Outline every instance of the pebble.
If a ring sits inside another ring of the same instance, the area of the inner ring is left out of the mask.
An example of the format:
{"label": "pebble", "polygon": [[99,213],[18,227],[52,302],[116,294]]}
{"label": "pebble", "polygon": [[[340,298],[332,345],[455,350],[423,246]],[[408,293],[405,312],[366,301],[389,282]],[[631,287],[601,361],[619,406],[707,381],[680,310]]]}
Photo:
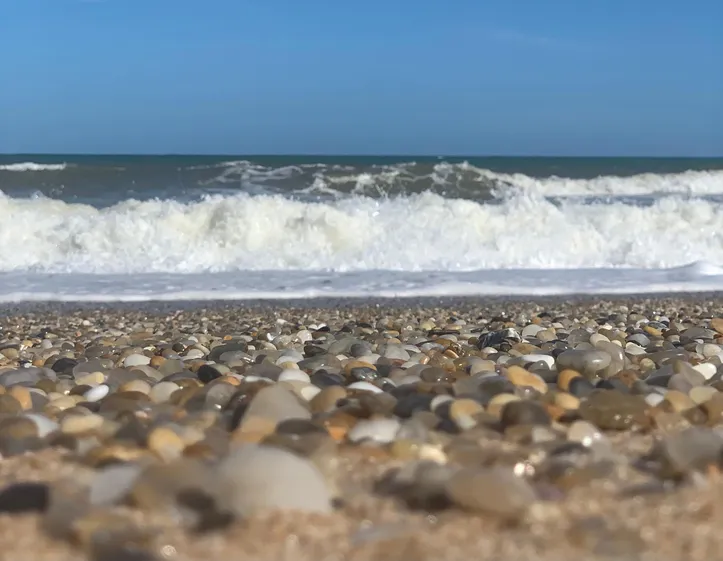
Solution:
{"label": "pebble", "polygon": [[[587,306],[552,301],[540,306],[513,302],[423,310],[398,310],[393,306],[367,307],[364,312],[304,308],[277,315],[251,306],[236,314],[210,306],[202,311],[191,307],[162,313],[101,308],[46,318],[43,313],[0,317],[0,452],[6,467],[22,461],[33,478],[43,473],[46,452],[51,458],[53,492],[77,486],[88,493],[68,493],[54,503],[52,520],[77,547],[110,535],[105,551],[125,556],[131,549],[118,535],[136,536],[138,523],[149,513],[171,515],[165,523],[197,531],[220,530],[204,545],[213,559],[216,544],[243,528],[229,522],[277,510],[382,522],[397,508],[423,508],[426,516],[450,508],[515,522],[527,520],[518,531],[503,525],[485,526],[484,539],[496,545],[499,535],[534,536],[538,546],[562,538],[557,528],[569,528],[569,539],[598,551],[638,551],[623,527],[639,532],[641,520],[616,519],[624,483],[644,479],[660,487],[662,510],[647,513],[652,526],[690,518],[696,510],[695,494],[723,468],[722,318],[717,303],[690,305],[633,300],[629,303],[603,301]],[[397,499],[382,506],[367,495],[371,483],[382,495],[385,488]],[[263,527],[276,539],[277,517]],[[331,519],[315,518],[311,527],[325,527]],[[343,512],[334,513],[335,500],[343,500]],[[151,521],[142,535],[157,533]],[[705,504],[695,523],[704,525]],[[452,515],[465,527],[464,513]],[[580,511],[581,497],[591,504]],[[632,514],[650,506],[643,501]],[[152,551],[148,541],[139,551]],[[598,511],[605,524],[595,522]]]}
{"label": "pebble", "polygon": [[394,418],[377,419],[363,420],[357,423],[346,435],[347,439],[353,443],[358,443],[364,441],[368,441],[380,444],[387,444],[394,441],[395,437],[401,426],[400,422]]}
{"label": "pebble", "polygon": [[505,520],[515,521],[523,517],[527,511],[537,498],[535,492],[527,482],[515,475],[511,470],[500,468],[481,469],[477,468],[467,468],[459,471],[450,477],[444,486],[447,494],[456,505],[466,510],[499,517]]}
{"label": "pebble", "polygon": [[280,510],[325,514],[332,513],[332,493],[323,476],[313,463],[292,453],[278,448],[254,445],[247,445],[232,453],[218,465],[218,475],[228,481],[230,488],[229,494],[224,498],[227,507],[236,517],[245,518],[267,511]]}

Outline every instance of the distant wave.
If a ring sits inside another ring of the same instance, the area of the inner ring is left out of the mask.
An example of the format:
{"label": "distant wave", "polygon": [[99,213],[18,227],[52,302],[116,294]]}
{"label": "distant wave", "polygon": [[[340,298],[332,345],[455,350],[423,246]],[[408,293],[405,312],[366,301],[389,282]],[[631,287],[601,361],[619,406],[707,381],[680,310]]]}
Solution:
{"label": "distant wave", "polygon": [[56,164],[43,164],[32,162],[22,162],[18,163],[0,165],[0,171],[22,172],[26,172],[30,171],[34,172],[41,171],[61,171],[67,168],[68,164],[64,163]]}
{"label": "distant wave", "polygon": [[204,181],[205,185],[219,184],[237,186],[252,185],[270,187],[285,182],[295,185],[295,193],[330,195],[352,194],[370,196],[411,194],[430,190],[448,197],[462,197],[475,199],[487,192],[493,197],[502,198],[520,193],[548,197],[642,196],[664,194],[695,195],[723,195],[723,171],[711,170],[664,174],[647,173],[629,176],[605,175],[589,179],[577,179],[554,176],[541,178],[518,173],[513,174],[499,173],[467,163],[454,163],[442,162],[435,164],[409,162],[385,165],[366,166],[362,171],[357,166],[329,165],[318,163],[271,167],[244,160],[219,163],[209,167],[223,170],[217,175]]}
{"label": "distant wave", "polygon": [[0,271],[20,271],[130,274],[144,272],[189,273],[276,270],[377,271],[466,271],[479,269],[669,268],[697,261],[723,263],[723,205],[700,198],[666,196],[645,207],[619,202],[585,204],[571,200],[558,205],[543,197],[521,193],[491,204],[447,198],[428,192],[418,195],[382,199],[354,195],[334,201],[305,202],[280,196],[214,195],[192,203],[173,200],[125,201],[103,209],[45,198],[21,199],[0,196]]}

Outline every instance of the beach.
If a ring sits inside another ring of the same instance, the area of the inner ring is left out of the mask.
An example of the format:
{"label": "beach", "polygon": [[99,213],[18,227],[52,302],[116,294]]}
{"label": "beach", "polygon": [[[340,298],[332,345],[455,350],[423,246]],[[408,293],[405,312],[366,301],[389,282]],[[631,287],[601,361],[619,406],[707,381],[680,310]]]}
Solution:
{"label": "beach", "polygon": [[233,302],[27,303],[5,305],[0,316],[0,512],[0,559],[355,560],[559,559],[672,560],[714,558],[721,547],[723,485],[719,475],[723,454],[722,336],[723,296],[710,294],[512,298],[332,299]]}

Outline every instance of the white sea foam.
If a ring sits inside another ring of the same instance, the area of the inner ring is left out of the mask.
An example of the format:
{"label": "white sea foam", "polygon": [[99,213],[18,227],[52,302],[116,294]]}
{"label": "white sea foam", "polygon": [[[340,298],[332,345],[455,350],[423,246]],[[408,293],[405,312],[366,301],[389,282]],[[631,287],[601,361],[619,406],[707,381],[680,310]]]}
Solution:
{"label": "white sea foam", "polygon": [[[513,192],[550,197],[597,196],[632,196],[670,194],[677,194],[687,196],[723,194],[723,171],[691,171],[675,174],[641,174],[628,177],[610,176],[602,176],[591,179],[573,179],[561,177],[535,178],[522,174],[499,174],[485,170],[478,170],[481,176],[497,181],[504,187],[510,188]],[[502,188],[496,194],[505,196],[509,195],[509,191]]]}
{"label": "white sea foam", "polygon": [[31,171],[35,172],[42,171],[61,171],[67,168],[67,163],[53,164],[43,164],[32,162],[20,162],[16,163],[0,165],[0,171],[24,172]]}
{"label": "white sea foam", "polygon": [[630,176],[607,175],[588,179],[576,179],[553,176],[541,178],[520,174],[498,173],[466,163],[441,162],[432,166],[410,162],[371,166],[360,173],[356,167],[338,165],[306,164],[278,167],[268,167],[244,160],[223,162],[210,167],[222,168],[222,172],[205,183],[238,184],[253,183],[266,185],[280,179],[307,176],[306,184],[298,189],[302,192],[332,193],[337,190],[370,196],[416,189],[420,186],[444,191],[450,196],[474,196],[476,189],[492,190],[492,194],[501,198],[522,194],[549,197],[614,197],[647,196],[663,194],[676,194],[684,196],[709,195],[723,195],[723,170],[693,171],[669,174],[641,174]]}
{"label": "white sea foam", "polygon": [[126,201],[104,209],[43,198],[21,200],[0,195],[0,271],[27,271],[65,273],[121,274],[150,272],[187,273],[238,271],[359,271],[380,270],[403,271],[469,271],[488,269],[671,268],[697,261],[723,264],[723,204],[697,198],[663,197],[647,208],[619,202],[587,204],[568,202],[557,205],[539,196],[516,195],[492,205],[426,194],[386,199],[351,197],[331,202],[300,202],[276,196],[210,196],[199,202],[157,201]]}
{"label": "white sea foam", "polygon": [[696,263],[685,267],[662,270],[636,269],[616,269],[538,270],[532,269],[426,273],[397,271],[361,271],[342,273],[319,271],[247,271],[243,273],[102,275],[75,274],[57,275],[22,272],[0,273],[0,302],[39,301],[113,301],[138,302],[154,300],[226,300],[364,297],[387,298],[498,295],[523,296],[544,296],[574,294],[630,294],[715,291],[723,288],[723,268],[707,263]]}

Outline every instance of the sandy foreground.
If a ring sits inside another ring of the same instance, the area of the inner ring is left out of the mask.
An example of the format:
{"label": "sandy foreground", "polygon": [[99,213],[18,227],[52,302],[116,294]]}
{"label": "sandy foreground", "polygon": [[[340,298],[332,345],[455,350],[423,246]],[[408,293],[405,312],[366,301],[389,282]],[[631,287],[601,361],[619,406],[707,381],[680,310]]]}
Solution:
{"label": "sandy foreground", "polygon": [[[723,296],[705,294],[645,297],[335,301],[223,303],[73,304],[6,305],[0,312],[0,440],[0,559],[15,560],[351,560],[713,560],[723,552],[723,437],[715,428],[723,420],[721,363]],[[259,444],[289,449],[320,470],[335,498],[328,510],[248,510],[217,495],[213,506],[192,506],[192,517],[158,486],[159,509],[131,492],[105,504],[94,504],[86,493],[99,472],[119,463],[168,466],[188,457],[213,466],[235,450]],[[283,385],[310,414],[303,427],[278,436],[277,410],[247,415],[259,390],[267,385]],[[395,482],[392,470],[421,463],[445,465],[442,501],[427,500],[429,482]],[[516,474],[524,485],[516,505],[507,504],[504,492],[490,504],[498,470]],[[309,385],[326,388],[327,373],[342,380],[346,397],[324,409]],[[593,333],[623,350],[621,368],[597,362]],[[51,368],[62,356],[70,360],[53,381],[7,376],[24,368]],[[323,350],[347,336],[361,343],[318,363],[298,361],[325,354],[308,349],[316,341]],[[309,374],[309,384],[258,380],[296,367]],[[151,431],[165,423],[182,436],[182,445],[156,444]],[[379,419],[417,428],[414,437],[385,437]],[[56,429],[40,436],[30,423],[17,421],[31,413],[57,423]],[[197,400],[223,383],[231,398],[201,408]],[[199,529],[198,519],[228,507],[233,513],[226,522]],[[176,397],[148,398],[153,387],[166,379],[178,384]],[[486,394],[468,381],[481,375],[509,385]],[[574,436],[570,427],[581,420],[601,430],[590,438]],[[136,421],[143,438],[131,445],[117,432]],[[223,360],[208,360],[216,345],[242,344]],[[185,440],[191,419],[210,418],[196,439]],[[578,368],[562,367],[561,352],[578,349]],[[376,443],[350,436],[356,425],[364,422]],[[361,386],[348,388],[354,381],[371,384],[396,398],[387,400]],[[139,370],[123,362],[137,355],[153,360]],[[450,402],[431,411],[429,396],[450,395]],[[100,373],[76,367],[92,360],[105,360]],[[558,378],[561,370],[578,370],[580,384]],[[88,392],[106,383],[109,394],[93,402]],[[207,439],[224,431],[225,444],[204,447]],[[15,487],[21,496],[1,492],[31,481],[48,487]],[[99,418],[99,423],[81,429],[77,417]],[[488,479],[460,479],[458,469]],[[549,354],[553,369],[544,361],[521,358]],[[301,355],[284,360],[282,349],[294,349]],[[185,375],[167,368],[182,359]],[[223,365],[208,378],[207,364]],[[135,371],[117,385],[111,378]],[[455,411],[449,403],[465,400]]]}

